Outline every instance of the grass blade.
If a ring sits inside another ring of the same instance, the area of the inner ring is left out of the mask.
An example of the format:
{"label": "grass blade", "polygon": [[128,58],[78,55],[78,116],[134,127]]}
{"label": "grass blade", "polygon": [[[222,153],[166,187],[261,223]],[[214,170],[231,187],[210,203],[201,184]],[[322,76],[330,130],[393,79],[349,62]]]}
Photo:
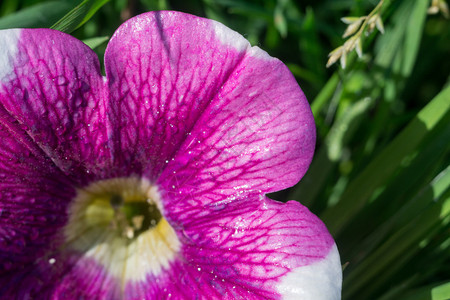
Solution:
{"label": "grass blade", "polygon": [[377,188],[381,187],[393,174],[401,164],[402,160],[412,153],[426,136],[436,125],[450,110],[450,85],[440,93],[424,108],[419,113],[408,125],[374,160],[350,183],[337,204],[324,212],[321,216],[333,234],[338,234],[342,229],[362,208],[367,202]]}
{"label": "grass blade", "polygon": [[69,12],[62,18],[55,23],[50,28],[58,30],[63,32],[70,33],[76,29],[80,27],[92,17],[95,13],[100,8],[110,0],[85,0],[78,5]]}

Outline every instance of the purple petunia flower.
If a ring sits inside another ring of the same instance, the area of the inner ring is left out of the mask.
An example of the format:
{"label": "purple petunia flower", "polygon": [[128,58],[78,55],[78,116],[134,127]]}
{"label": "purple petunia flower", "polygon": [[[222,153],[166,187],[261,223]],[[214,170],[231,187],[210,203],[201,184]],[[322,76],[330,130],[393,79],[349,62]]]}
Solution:
{"label": "purple petunia flower", "polygon": [[257,47],[253,47],[240,35],[217,22],[177,12],[151,12],[136,17],[123,24],[112,37],[105,54],[106,77],[102,77],[97,56],[83,43],[66,34],[48,29],[0,30],[0,299],[340,299],[341,270],[338,252],[334,242],[323,223],[298,202],[277,203],[264,195],[296,184],[307,170],[314,150],[315,132],[313,117],[305,97],[286,66]]}

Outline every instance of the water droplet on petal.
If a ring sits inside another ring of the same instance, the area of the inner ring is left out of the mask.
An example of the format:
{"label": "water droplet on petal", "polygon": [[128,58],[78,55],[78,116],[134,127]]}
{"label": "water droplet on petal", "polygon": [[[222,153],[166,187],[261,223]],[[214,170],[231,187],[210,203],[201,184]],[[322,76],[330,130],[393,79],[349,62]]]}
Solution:
{"label": "water droplet on petal", "polygon": [[58,76],[54,78],[53,79],[54,82],[59,86],[63,86],[68,85],[69,81],[65,76],[61,75],[59,76]]}
{"label": "water droplet on petal", "polygon": [[88,103],[87,100],[82,97],[77,97],[75,100],[75,104],[76,108],[85,107],[89,104]]}
{"label": "water droplet on petal", "polygon": [[211,209],[215,211],[219,211],[225,209],[227,207],[227,203],[222,203],[218,202],[220,203],[215,203],[211,205]]}
{"label": "water droplet on petal", "polygon": [[61,99],[57,101],[56,104],[57,109],[61,110],[62,109],[64,108],[65,104],[63,100]]}

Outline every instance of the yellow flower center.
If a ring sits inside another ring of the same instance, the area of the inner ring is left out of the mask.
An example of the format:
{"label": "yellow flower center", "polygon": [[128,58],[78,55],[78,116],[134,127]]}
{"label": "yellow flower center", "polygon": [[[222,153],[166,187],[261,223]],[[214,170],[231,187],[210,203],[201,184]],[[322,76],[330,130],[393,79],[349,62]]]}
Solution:
{"label": "yellow flower center", "polygon": [[68,248],[83,253],[85,257],[94,259],[114,276],[122,279],[122,284],[129,280],[144,280],[146,275],[150,273],[156,275],[160,273],[163,268],[168,268],[170,263],[174,259],[180,248],[180,244],[175,232],[163,216],[163,209],[157,188],[146,180],[132,177],[133,178],[117,178],[99,181],[79,190],[76,197],[69,209],[69,220],[64,230],[65,241]]}

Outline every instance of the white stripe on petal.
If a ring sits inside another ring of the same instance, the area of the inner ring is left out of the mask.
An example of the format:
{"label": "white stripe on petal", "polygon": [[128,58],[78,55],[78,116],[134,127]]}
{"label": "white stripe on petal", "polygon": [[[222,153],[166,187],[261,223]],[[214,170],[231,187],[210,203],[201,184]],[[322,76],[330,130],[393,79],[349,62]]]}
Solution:
{"label": "white stripe on petal", "polygon": [[12,73],[14,66],[14,59],[18,51],[18,46],[17,48],[19,37],[20,37],[21,29],[11,29],[7,30],[0,30],[0,53],[3,53],[0,57],[0,82],[6,81],[8,75]]}
{"label": "white stripe on petal", "polygon": [[342,270],[338,251],[336,245],[334,245],[325,259],[319,261],[309,265],[297,268],[282,278],[281,283],[276,287],[284,300],[297,300],[301,299],[316,300],[337,300],[341,299]]}

